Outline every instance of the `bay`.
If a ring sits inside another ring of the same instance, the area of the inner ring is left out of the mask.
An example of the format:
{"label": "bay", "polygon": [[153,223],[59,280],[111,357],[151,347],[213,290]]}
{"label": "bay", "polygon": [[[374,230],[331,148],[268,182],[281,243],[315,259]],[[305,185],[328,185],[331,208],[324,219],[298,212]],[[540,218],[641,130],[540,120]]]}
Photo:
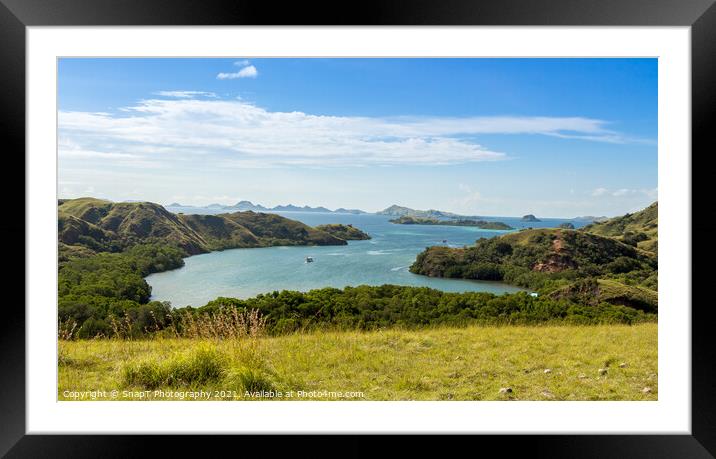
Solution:
{"label": "bay", "polygon": [[[227,250],[187,257],[183,268],[150,275],[146,279],[152,289],[152,300],[169,301],[174,307],[201,306],[218,297],[248,298],[261,293],[284,290],[306,291],[326,287],[342,288],[347,286],[392,284],[411,286],[423,286],[451,292],[482,291],[499,294],[520,291],[520,288],[499,282],[433,278],[410,273],[408,269],[418,254],[427,247],[437,245],[460,247],[473,244],[477,239],[493,237],[508,232],[466,227],[416,225],[399,225],[388,222],[392,217],[373,214],[346,214],[307,212],[275,212],[281,215],[314,226],[327,223],[351,224],[371,235],[372,239],[364,241],[349,241],[347,246],[277,247]],[[517,229],[529,227],[555,227],[564,222],[571,222],[578,228],[587,222],[564,219],[544,219],[540,222],[522,222],[517,217],[480,217],[489,221],[501,221]],[[176,213],[190,209],[168,208]],[[314,263],[305,263],[306,257],[313,257]]]}

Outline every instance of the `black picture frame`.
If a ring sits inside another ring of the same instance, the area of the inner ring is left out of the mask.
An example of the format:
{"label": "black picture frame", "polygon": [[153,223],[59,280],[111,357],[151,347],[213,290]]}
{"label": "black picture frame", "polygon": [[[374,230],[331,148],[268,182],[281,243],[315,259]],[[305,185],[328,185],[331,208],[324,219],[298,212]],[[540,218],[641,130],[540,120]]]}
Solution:
{"label": "black picture frame", "polygon": [[[707,183],[713,183],[716,173],[707,163],[709,155],[716,152],[712,117],[716,103],[716,19],[714,0],[459,0],[367,1],[348,3],[294,2],[279,6],[269,2],[247,1],[133,0],[0,0],[0,127],[4,141],[6,177],[2,182],[3,196],[13,201],[0,223],[4,240],[32,242],[26,238],[24,218],[14,217],[26,213],[16,193],[20,185],[8,176],[23,177],[25,137],[25,28],[31,26],[206,25],[343,25],[612,26],[691,26],[692,99],[692,214],[702,211],[701,218],[692,220],[692,241],[709,241],[716,231],[702,213],[713,212]],[[703,293],[710,280],[706,262],[715,258],[713,242],[692,253],[692,435],[578,435],[518,436],[508,439],[500,436],[460,437],[461,447],[486,452],[496,447],[507,454],[519,449],[551,457],[713,457],[716,453],[716,386],[715,379],[716,347],[712,341],[711,303]],[[145,449],[137,444],[150,438],[115,435],[87,436],[26,435],[25,392],[25,310],[20,307],[24,294],[16,302],[6,301],[0,323],[1,386],[0,397],[0,453],[12,457],[133,457]],[[283,442],[270,441],[272,446],[284,444],[293,451],[311,451],[311,455],[335,455],[337,451],[310,437],[295,437]],[[13,265],[6,275],[6,291],[19,288],[26,272],[18,267],[25,254],[19,243],[6,243]],[[366,456],[374,451],[367,437],[333,438],[341,446],[341,456]],[[164,447],[186,451],[192,436],[173,437],[150,437]],[[425,450],[425,437],[414,437],[400,443],[403,454]],[[237,447],[234,437],[222,437],[212,440],[212,449],[222,446]]]}

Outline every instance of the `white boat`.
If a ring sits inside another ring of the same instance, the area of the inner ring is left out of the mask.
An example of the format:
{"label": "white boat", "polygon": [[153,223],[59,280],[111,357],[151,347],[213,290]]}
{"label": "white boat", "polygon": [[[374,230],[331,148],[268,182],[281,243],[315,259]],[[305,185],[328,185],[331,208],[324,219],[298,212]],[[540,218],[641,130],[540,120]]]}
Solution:
{"label": "white boat", "polygon": [[306,263],[310,263],[314,261],[313,257],[307,256],[309,257],[306,257],[305,261]]}

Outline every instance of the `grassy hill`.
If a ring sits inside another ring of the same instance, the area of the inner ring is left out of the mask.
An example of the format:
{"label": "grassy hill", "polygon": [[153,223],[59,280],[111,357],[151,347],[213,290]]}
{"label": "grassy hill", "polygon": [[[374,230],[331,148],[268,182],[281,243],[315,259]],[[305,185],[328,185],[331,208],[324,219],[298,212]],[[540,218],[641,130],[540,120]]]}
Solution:
{"label": "grassy hill", "polygon": [[338,224],[326,224],[316,226],[316,229],[324,231],[336,237],[346,240],[366,240],[371,239],[370,235],[349,224],[348,225]]}
{"label": "grassy hill", "polygon": [[581,304],[594,306],[602,302],[624,306],[652,313],[656,313],[658,309],[658,293],[654,290],[639,286],[633,286],[609,279],[590,279],[578,281],[549,293],[550,298],[559,299],[564,299]]}
{"label": "grassy hill", "polygon": [[[418,255],[410,270],[415,273],[430,276],[504,281],[555,295],[555,298],[568,298],[587,305],[602,301],[612,304],[626,305],[647,311],[657,311],[658,265],[656,250],[658,225],[657,218],[657,203],[642,211],[591,225],[579,230],[560,228],[530,229],[508,234],[495,238],[478,240],[474,246],[462,248],[430,247]],[[586,286],[574,282],[591,278],[593,283],[588,294],[579,291]]]}
{"label": "grassy hill", "polygon": [[[299,333],[282,336],[237,340],[190,339],[180,338],[141,340],[84,340],[59,342],[58,395],[60,400],[72,399],[67,391],[118,391],[116,400],[149,400],[172,399],[169,391],[208,391],[213,400],[384,400],[658,400],[657,323],[628,326],[612,325],[606,326],[472,327],[404,330]],[[511,393],[501,393],[500,388],[511,388]],[[285,395],[293,390],[293,398]]]}
{"label": "grassy hill", "polygon": [[[60,221],[59,241],[67,245],[83,245],[97,252],[109,251],[114,252],[138,243],[150,241],[161,241],[181,248],[189,255],[201,253],[208,251],[207,241],[198,233],[183,223],[178,216],[168,211],[158,204],[146,202],[126,202],[118,203],[92,198],[80,198],[61,202],[57,208]],[[88,223],[90,229],[98,228],[102,231],[105,239],[111,240],[114,244],[105,244],[102,238],[95,238],[99,233],[94,234],[85,232],[85,238],[74,240],[72,236],[76,227],[82,222]],[[74,222],[68,225],[62,224],[63,220]],[[99,244],[93,244],[86,239],[93,239]]]}
{"label": "grassy hill", "polygon": [[92,198],[81,198],[58,201],[58,224],[61,259],[90,255],[99,252],[119,252],[139,243],[161,243],[179,247],[189,255],[230,248],[259,247],[277,245],[345,245],[346,241],[329,233],[278,215],[257,213],[250,211],[211,215],[178,215],[170,212],[160,205],[148,202],[114,202]]}
{"label": "grassy hill", "polygon": [[585,226],[582,231],[603,236],[612,237],[629,244],[635,245],[641,249],[657,253],[658,249],[658,203],[656,202],[648,207],[636,213],[628,214]]}
{"label": "grassy hill", "polygon": [[220,214],[219,217],[225,218],[246,228],[267,245],[346,245],[346,241],[321,230],[313,228],[298,221],[289,219],[275,214],[259,213],[249,211],[226,214]]}
{"label": "grassy hill", "polygon": [[655,259],[633,247],[614,239],[572,230],[547,228],[520,231],[495,238],[478,240],[474,246],[464,248],[430,247],[420,254],[411,268],[411,272],[436,277],[457,277],[488,280],[502,280],[501,268],[515,267],[543,273],[555,273],[567,271],[600,274],[612,267],[611,263],[620,262],[638,267],[651,268],[655,264]]}

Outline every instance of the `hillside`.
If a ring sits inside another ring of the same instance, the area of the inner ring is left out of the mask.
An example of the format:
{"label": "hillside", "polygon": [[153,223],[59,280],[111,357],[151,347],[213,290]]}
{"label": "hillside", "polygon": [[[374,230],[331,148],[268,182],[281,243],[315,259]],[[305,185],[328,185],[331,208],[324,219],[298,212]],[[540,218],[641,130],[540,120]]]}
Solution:
{"label": "hillside", "polygon": [[370,235],[349,224],[348,225],[338,224],[328,224],[324,225],[320,225],[316,226],[316,229],[326,232],[334,236],[347,241],[352,240],[366,240],[371,239]]}
{"label": "hillside", "polygon": [[[124,202],[119,203],[91,198],[79,198],[61,201],[57,209],[60,222],[59,233],[60,242],[67,245],[80,245],[85,246],[97,252],[110,251],[117,251],[140,242],[155,242],[160,240],[179,247],[191,255],[209,251],[206,240],[198,233],[183,223],[178,216],[168,211],[158,204],[143,202],[134,203]],[[82,239],[73,236],[79,228],[84,226],[82,222],[89,224]],[[115,243],[109,245],[103,242],[108,239]],[[103,237],[97,232],[95,228],[103,231]],[[98,243],[93,245],[92,240]]]}
{"label": "hillside", "polygon": [[658,201],[648,207],[640,211],[622,216],[609,219],[605,221],[590,224],[582,228],[583,231],[603,236],[616,238],[621,241],[647,251],[654,252],[658,252]]}
{"label": "hillside", "polygon": [[148,202],[114,202],[90,198],[71,199],[58,201],[58,229],[61,258],[86,255],[98,252],[120,252],[135,244],[157,242],[177,246],[190,255],[221,249],[283,245],[345,245],[346,241],[323,231],[278,215],[257,213],[250,211],[211,215],[177,215],[168,211],[160,205]]}
{"label": "hillside", "polygon": [[[560,228],[529,229],[490,239],[479,239],[474,246],[462,248],[430,247],[420,253],[410,268],[410,272],[429,276],[504,281],[582,303],[592,304],[601,301],[633,307],[647,311],[657,310],[658,266],[656,251],[657,218],[655,204],[641,212],[590,225],[580,230]],[[578,282],[592,281],[588,288]],[[635,233],[639,238],[639,243],[633,240]]]}
{"label": "hillside", "polygon": [[475,246],[464,248],[430,247],[420,254],[411,268],[412,272],[437,277],[457,277],[477,279],[502,280],[501,268],[516,267],[527,269],[535,272],[554,273],[570,270],[579,271],[597,272],[618,259],[624,259],[639,266],[651,267],[656,261],[633,247],[613,239],[572,230],[546,228],[520,231],[495,238],[478,240]]}
{"label": "hillside", "polygon": [[583,279],[549,293],[550,298],[559,300],[564,299],[577,303],[585,305],[595,306],[602,302],[624,306],[655,314],[658,309],[658,293],[650,289],[638,286],[632,286],[608,279]]}

